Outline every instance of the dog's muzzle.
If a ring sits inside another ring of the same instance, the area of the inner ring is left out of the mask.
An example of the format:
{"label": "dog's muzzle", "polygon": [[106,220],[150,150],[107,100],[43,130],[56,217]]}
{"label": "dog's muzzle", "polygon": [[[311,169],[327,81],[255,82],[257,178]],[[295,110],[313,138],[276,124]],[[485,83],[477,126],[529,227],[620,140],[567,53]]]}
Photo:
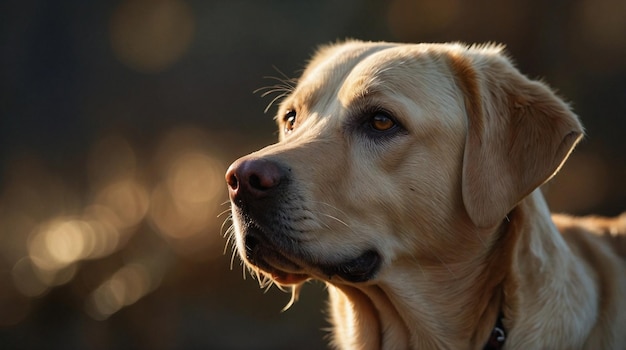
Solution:
{"label": "dog's muzzle", "polygon": [[313,258],[302,246],[292,232],[284,232],[284,227],[290,227],[289,213],[285,212],[283,200],[289,198],[289,169],[269,159],[244,157],[234,162],[229,168],[226,175],[230,199],[233,205],[233,215],[238,217],[237,233],[243,242],[239,252],[246,261],[271,275],[273,279],[282,284],[296,284],[308,279],[312,273],[320,278],[330,280],[337,276],[347,282],[355,283],[368,281],[378,272],[382,259],[376,250],[366,250],[357,257],[325,263],[323,259]]}
{"label": "dog's muzzle", "polygon": [[302,267],[289,256],[297,255],[298,248],[295,243],[298,239],[289,239],[285,233],[277,232],[276,228],[277,222],[276,213],[280,211],[281,196],[284,192],[288,182],[287,173],[282,166],[270,160],[244,157],[234,162],[229,168],[226,175],[230,199],[233,205],[233,214],[238,217],[239,226],[237,230],[243,241],[243,246],[239,253],[248,263],[257,267],[272,276],[273,279],[282,284],[297,284],[309,278],[307,274],[302,273]]}

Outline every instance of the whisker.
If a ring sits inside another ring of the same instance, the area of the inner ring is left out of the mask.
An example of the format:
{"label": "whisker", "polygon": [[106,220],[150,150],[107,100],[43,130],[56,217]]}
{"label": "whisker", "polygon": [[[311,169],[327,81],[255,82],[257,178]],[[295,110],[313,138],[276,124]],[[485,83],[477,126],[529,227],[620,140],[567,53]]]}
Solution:
{"label": "whisker", "polygon": [[258,93],[265,90],[271,89],[275,89],[278,91],[289,92],[293,92],[295,88],[295,80],[283,80],[283,79],[270,76],[266,76],[265,79],[270,79],[278,81],[279,83],[259,88],[253,91],[253,93]]}
{"label": "whisker", "polygon": [[291,297],[289,301],[281,311],[281,312],[285,312],[287,310],[297,302],[299,298],[300,293],[300,289],[301,291],[303,285],[301,284],[297,284],[299,285],[292,286],[291,289]]}
{"label": "whisker", "polygon": [[295,84],[293,83],[295,83],[294,79],[288,78],[282,78],[274,76],[263,76],[263,79],[273,80],[278,82],[280,83],[275,85],[278,85],[285,86],[293,89]]}
{"label": "whisker", "polygon": [[233,246],[232,251],[230,262],[230,269],[232,272],[233,268],[234,260],[237,253],[237,250],[235,246]]}
{"label": "whisker", "polygon": [[[350,225],[345,222],[338,217],[324,212],[318,211],[319,212],[314,212],[314,214],[326,217],[338,222],[344,226],[349,229],[351,229]],[[336,207],[332,205],[325,202],[319,201],[312,201],[312,202],[317,204],[324,205],[339,213],[343,216],[347,217],[347,215],[343,211]],[[330,229],[330,227],[328,224],[324,224],[325,228]]]}
{"label": "whisker", "polygon": [[[220,228],[220,233],[222,232],[225,226],[228,222],[232,222],[232,216],[230,216],[225,219]],[[225,237],[228,232],[233,228],[233,225],[231,225],[222,236]]]}
{"label": "whisker", "polygon": [[[434,255],[439,262],[445,267],[449,274],[455,278],[456,279],[458,278],[456,274],[454,272],[449,266],[449,265],[444,262],[439,255],[435,254]],[[423,276],[426,277],[425,271],[423,269],[417,257],[411,252],[410,254],[412,258],[412,262],[419,268],[422,273]]]}
{"label": "whisker", "polygon": [[277,95],[270,102],[264,110],[265,114],[271,108],[274,103],[281,99],[285,97],[294,91],[296,83],[296,79],[290,78],[285,74],[281,70],[274,66],[273,68],[283,77],[268,76],[262,77],[265,79],[273,80],[277,82],[277,84],[267,86],[259,88],[253,91],[253,93],[261,93],[261,97],[265,97],[276,93]]}
{"label": "whisker", "polygon": [[273,284],[273,280],[266,275],[257,270],[256,269],[257,278],[260,288],[264,289],[264,293],[267,293]]}
{"label": "whisker", "polygon": [[264,113],[268,113],[267,112],[272,106],[275,102],[285,97],[289,93],[283,93],[277,96],[273,99],[270,102],[264,110]]}
{"label": "whisker", "polygon": [[266,294],[271,288],[271,287],[276,285],[276,286],[278,285],[274,283],[274,281],[268,278],[267,279],[266,281],[267,285],[265,291]]}
{"label": "whisker", "polygon": [[348,224],[334,216],[330,215],[331,214],[320,213],[320,215],[322,215],[332,219],[342,224],[348,228],[350,228],[350,226]]}
{"label": "whisker", "polygon": [[344,216],[348,216],[346,213],[337,207],[325,202],[321,201],[311,201],[314,203],[323,205],[327,206],[343,215]]}
{"label": "whisker", "polygon": [[218,217],[218,218],[223,215],[227,213],[231,212],[231,208],[227,208],[229,209],[226,209],[218,214],[216,217]]}
{"label": "whisker", "polygon": [[225,255],[229,246],[232,246],[234,251],[236,247],[233,241],[234,235],[230,231],[229,234],[226,240],[225,247],[224,245],[223,255]]}
{"label": "whisker", "polygon": [[[289,77],[276,66],[272,65],[273,69],[277,72],[284,78],[281,80],[287,83],[293,83],[295,86],[296,80],[297,79],[291,78]],[[281,78],[276,78],[279,79]]]}
{"label": "whisker", "polygon": [[291,90],[289,86],[283,85],[271,85],[273,86],[268,86],[259,88],[253,91],[253,93],[258,93],[262,91],[261,97],[264,97],[273,93],[279,92],[284,93],[291,92]]}

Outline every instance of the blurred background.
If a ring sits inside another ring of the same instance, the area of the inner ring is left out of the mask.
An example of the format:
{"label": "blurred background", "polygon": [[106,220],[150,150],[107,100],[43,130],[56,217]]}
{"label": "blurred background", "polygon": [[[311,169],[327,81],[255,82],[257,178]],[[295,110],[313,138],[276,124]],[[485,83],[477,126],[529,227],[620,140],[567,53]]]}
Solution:
{"label": "blurred background", "polygon": [[274,142],[277,136],[272,118],[275,109],[262,113],[273,96],[262,97],[253,90],[277,83],[266,77],[296,77],[318,45],[346,38],[415,42],[450,41],[505,43],[520,69],[531,77],[544,79],[572,104],[586,126],[587,136],[561,172],[545,189],[553,209],[578,214],[615,215],[626,209],[626,3],[622,0],[496,1],[428,0],[356,1],[121,0],[0,1],[0,349],[325,349],[325,292],[322,283],[307,283],[297,304],[281,314],[290,296],[273,288],[265,292],[244,270],[223,236],[229,208],[223,175],[228,165],[240,156]]}

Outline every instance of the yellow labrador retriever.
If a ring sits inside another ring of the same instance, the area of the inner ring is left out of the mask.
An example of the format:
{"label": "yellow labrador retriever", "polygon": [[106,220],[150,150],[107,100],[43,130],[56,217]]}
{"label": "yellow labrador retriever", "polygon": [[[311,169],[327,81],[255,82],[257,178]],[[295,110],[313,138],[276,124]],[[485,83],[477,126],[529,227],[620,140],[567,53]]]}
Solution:
{"label": "yellow labrador retriever", "polygon": [[295,87],[282,102],[277,117],[281,141],[235,161],[227,172],[236,250],[253,272],[282,286],[292,286],[295,298],[300,285],[309,279],[325,280],[329,291],[334,347],[349,349],[626,349],[626,216],[614,219],[552,216],[538,187],[555,175],[584,131],[568,106],[545,85],[521,75],[497,46],[466,46],[459,44],[402,44],[350,41],[322,48],[311,61]]}

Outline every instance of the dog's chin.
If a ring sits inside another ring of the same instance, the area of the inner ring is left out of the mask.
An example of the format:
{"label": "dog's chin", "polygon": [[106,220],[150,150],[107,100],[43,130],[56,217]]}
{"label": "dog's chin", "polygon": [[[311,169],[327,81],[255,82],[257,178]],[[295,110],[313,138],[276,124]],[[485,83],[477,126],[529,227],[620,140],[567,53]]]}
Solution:
{"label": "dog's chin", "polygon": [[291,285],[300,284],[311,277],[304,272],[303,267],[287,254],[283,253],[286,249],[280,249],[275,245],[268,242],[264,237],[265,236],[262,232],[255,230],[250,230],[244,235],[245,259],[250,265],[258,268],[276,282],[282,285]]}
{"label": "dog's chin", "polygon": [[307,259],[302,252],[293,251],[269,242],[261,231],[252,230],[244,234],[245,258],[248,263],[258,268],[264,273],[268,275],[276,282],[282,285],[296,285],[314,277],[331,282],[337,282],[360,283],[369,281],[375,276],[381,265],[381,256],[374,250],[367,250],[355,257],[335,262],[320,262],[314,263]]}

